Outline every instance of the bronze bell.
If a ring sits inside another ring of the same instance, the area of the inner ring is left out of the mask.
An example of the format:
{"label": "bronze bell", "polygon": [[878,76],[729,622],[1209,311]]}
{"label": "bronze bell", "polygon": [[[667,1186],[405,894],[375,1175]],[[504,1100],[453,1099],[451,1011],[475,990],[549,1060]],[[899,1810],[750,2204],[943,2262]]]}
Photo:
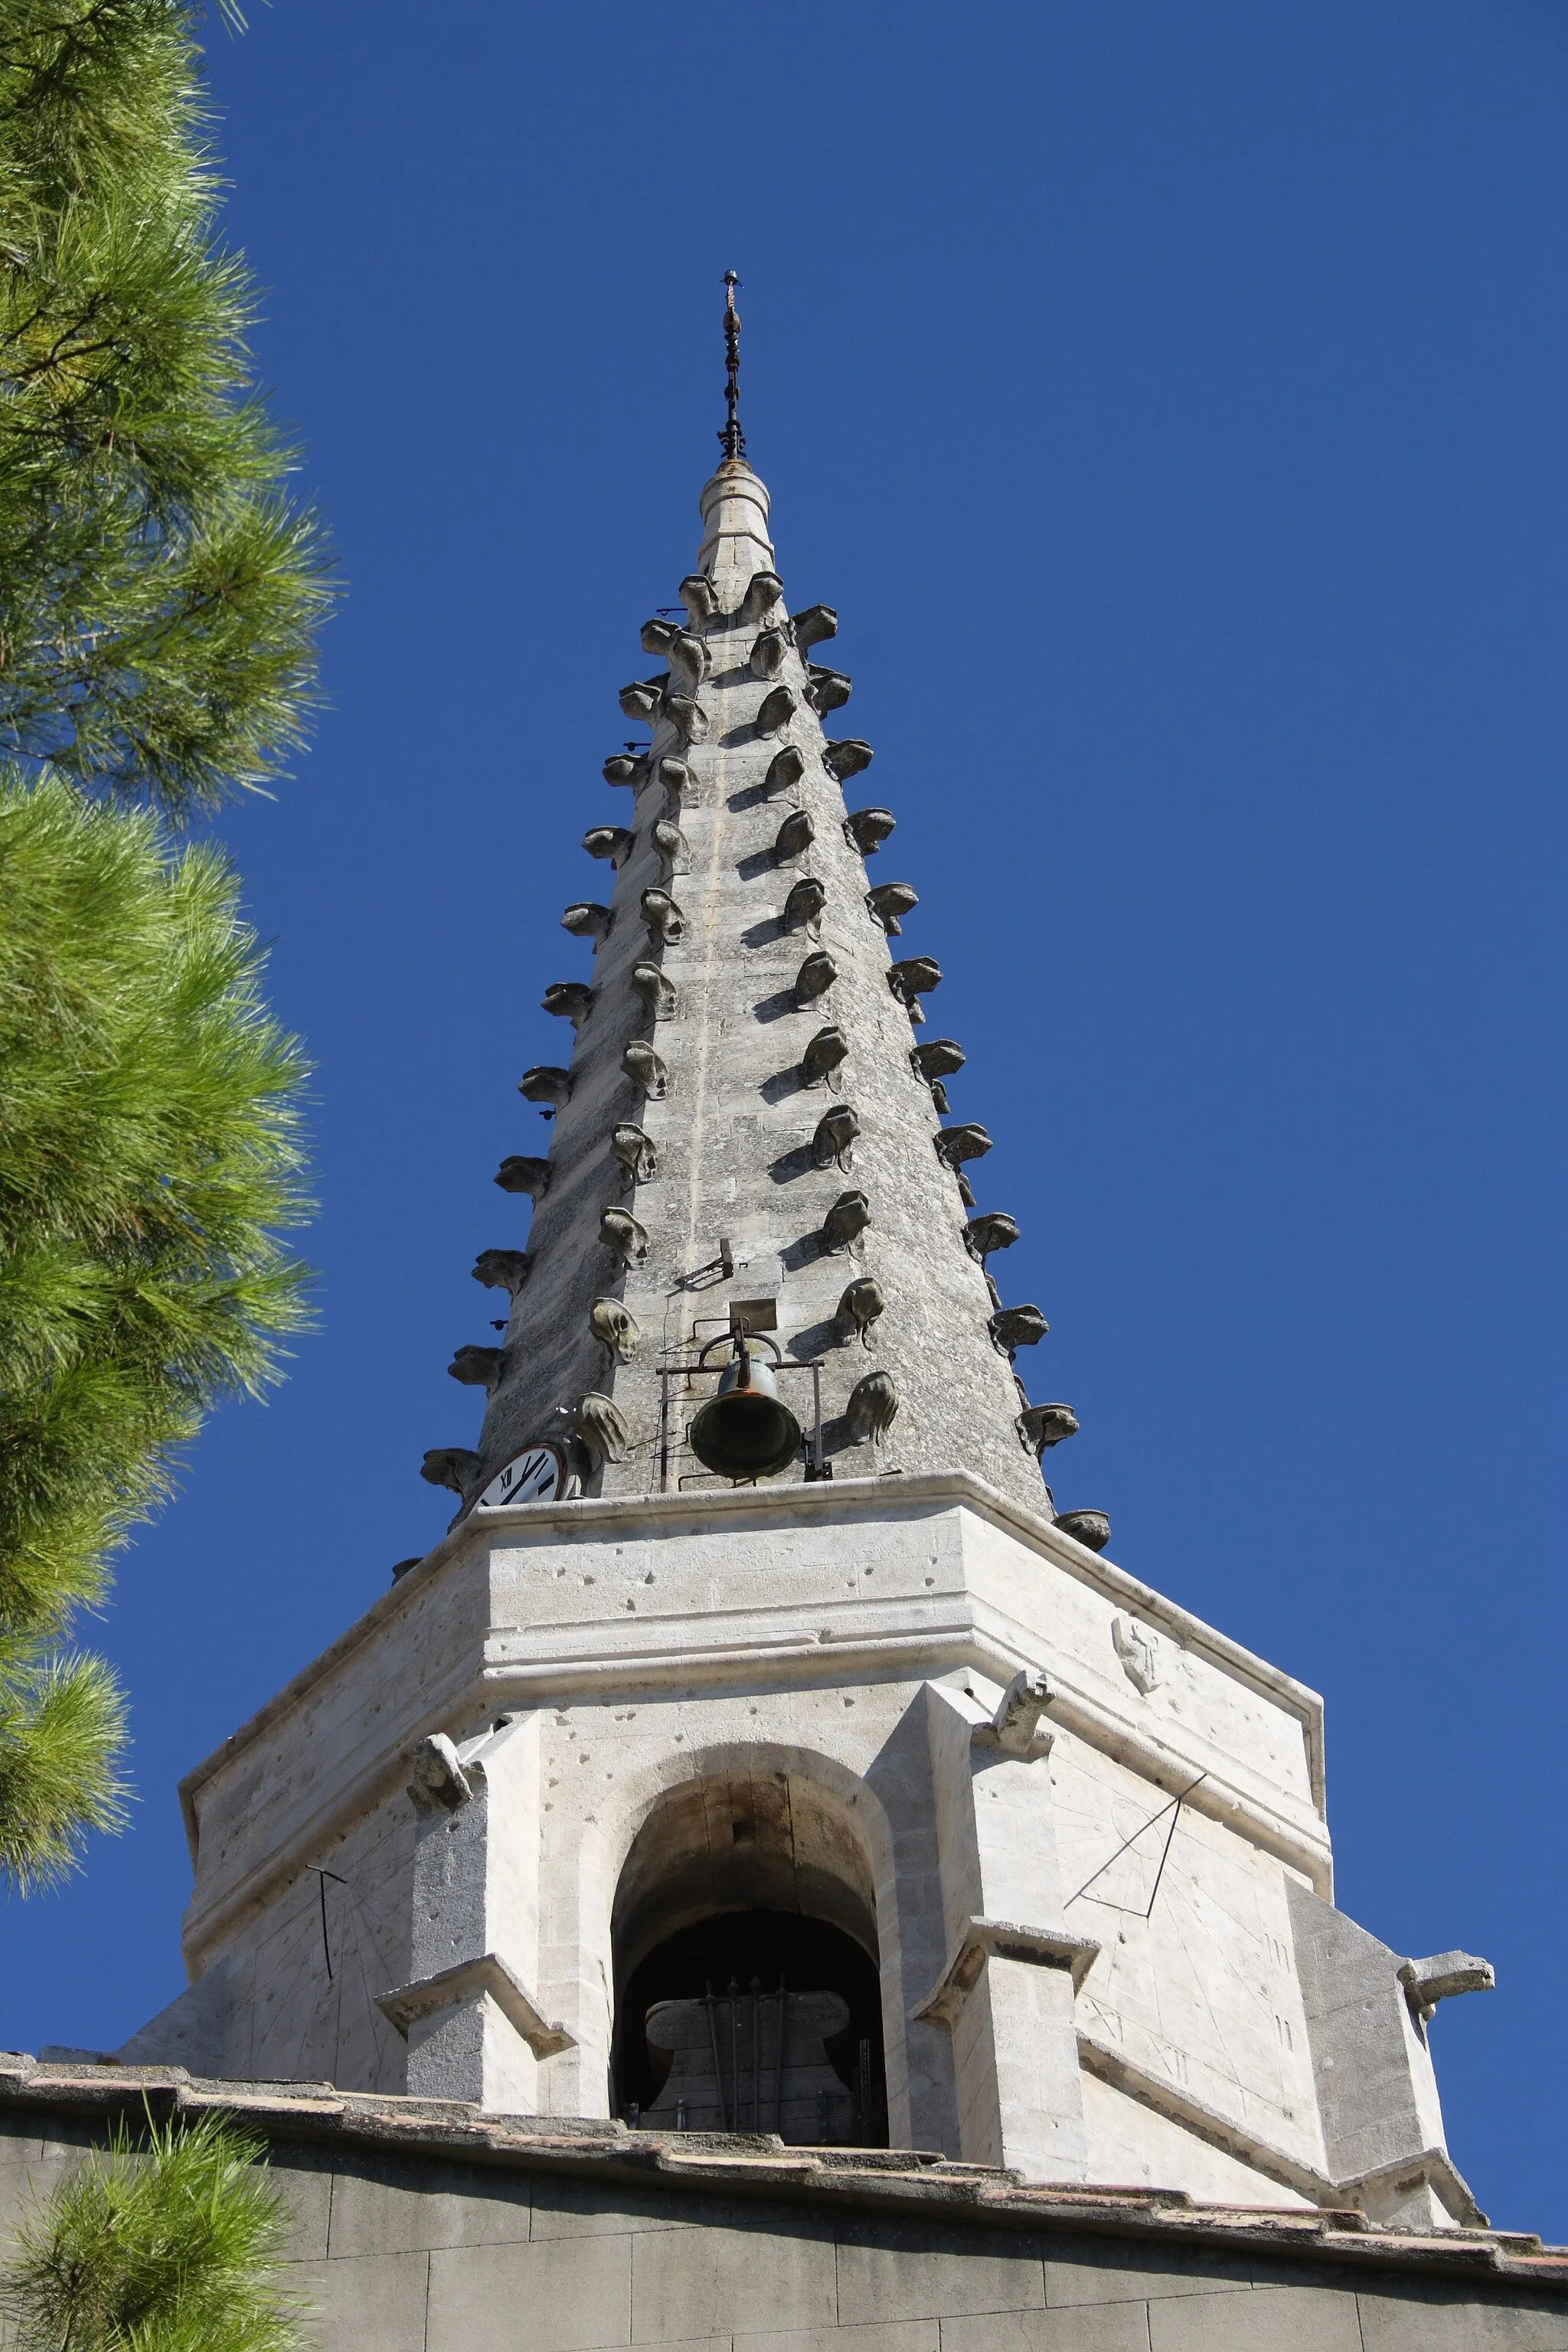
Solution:
{"label": "bronze bell", "polygon": [[715,1395],[699,1410],[690,1426],[689,1442],[698,1459],[708,1468],[735,1481],[777,1475],[788,1467],[799,1451],[803,1434],[796,1418],[780,1399],[773,1368],[752,1353],[745,1333],[736,1334],[734,1354],[721,1372]]}

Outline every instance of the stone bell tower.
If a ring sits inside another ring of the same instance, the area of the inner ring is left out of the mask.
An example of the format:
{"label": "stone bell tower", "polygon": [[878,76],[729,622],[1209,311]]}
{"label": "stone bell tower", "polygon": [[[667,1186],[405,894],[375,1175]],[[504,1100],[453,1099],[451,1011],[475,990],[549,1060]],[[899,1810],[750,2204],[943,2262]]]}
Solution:
{"label": "stone bell tower", "polygon": [[1151,2183],[1233,2203],[1346,2207],[1413,2227],[1467,2223],[1475,2207],[1447,2152],[1427,2038],[1438,2002],[1491,1979],[1465,1952],[1407,1958],[1333,1908],[1319,1699],[1110,1562],[1103,1515],[1056,1509],[1040,1460],[1079,1426],[1066,1403],[1030,1401],[1017,1367],[1047,1328],[1034,1304],[1005,1302],[993,1276],[1018,1225],[971,1191],[990,1139],[947,1095],[964,1056],[932,1015],[941,970],[902,930],[917,899],[892,863],[893,814],[869,789],[870,747],[837,726],[850,680],[819,659],[837,615],[785,594],[766,490],[743,454],[732,282],[724,457],[701,493],[698,564],[640,639],[655,671],[620,692],[638,740],[611,756],[584,846],[604,881],[563,918],[579,963],[546,991],[564,1049],[521,1080],[549,1139],[502,1162],[497,1234],[474,1275],[511,1303],[501,1345],[458,1349],[453,1375],[488,1391],[479,1444],[426,1456],[459,1507],[447,1537],[183,1785],[196,1879],[184,1939],[192,1988],[120,2053],[227,2077],[324,2077],[346,2088],[470,2100],[492,2110],[931,2150],[1039,2179]]}

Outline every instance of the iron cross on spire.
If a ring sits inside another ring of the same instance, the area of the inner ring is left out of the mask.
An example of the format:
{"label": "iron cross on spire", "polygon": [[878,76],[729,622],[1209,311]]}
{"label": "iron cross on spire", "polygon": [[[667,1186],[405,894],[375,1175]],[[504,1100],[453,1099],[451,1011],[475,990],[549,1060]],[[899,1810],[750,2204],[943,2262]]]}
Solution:
{"label": "iron cross on spire", "polygon": [[735,289],[741,282],[736,272],[725,272],[726,307],[724,317],[727,378],[726,385],[727,424],[719,435],[726,459],[736,459],[744,457],[745,441],[739,419],[739,378],[741,320],[735,305]]}

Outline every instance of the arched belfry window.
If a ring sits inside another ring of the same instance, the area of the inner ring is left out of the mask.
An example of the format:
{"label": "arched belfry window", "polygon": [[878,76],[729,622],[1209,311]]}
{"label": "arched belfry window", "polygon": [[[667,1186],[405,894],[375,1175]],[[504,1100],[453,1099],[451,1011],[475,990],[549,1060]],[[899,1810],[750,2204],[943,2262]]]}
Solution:
{"label": "arched belfry window", "polygon": [[886,2104],[875,1906],[868,1860],[847,1803],[798,1773],[750,1771],[694,1780],[666,1794],[641,1829],[621,1873],[613,1917],[616,1990],[614,2082],[616,2112],[650,2128],[777,2132],[793,2145],[887,2145]]}

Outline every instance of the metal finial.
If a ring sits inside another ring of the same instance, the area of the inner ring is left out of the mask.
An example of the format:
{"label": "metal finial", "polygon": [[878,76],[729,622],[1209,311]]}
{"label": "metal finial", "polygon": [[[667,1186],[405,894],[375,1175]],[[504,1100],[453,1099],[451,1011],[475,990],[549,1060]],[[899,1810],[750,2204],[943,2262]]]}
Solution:
{"label": "metal finial", "polygon": [[745,441],[739,419],[739,377],[741,320],[735,305],[735,289],[742,282],[733,270],[725,273],[724,281],[727,290],[724,320],[727,379],[726,385],[727,424],[719,436],[726,459],[739,459],[745,456]]}

